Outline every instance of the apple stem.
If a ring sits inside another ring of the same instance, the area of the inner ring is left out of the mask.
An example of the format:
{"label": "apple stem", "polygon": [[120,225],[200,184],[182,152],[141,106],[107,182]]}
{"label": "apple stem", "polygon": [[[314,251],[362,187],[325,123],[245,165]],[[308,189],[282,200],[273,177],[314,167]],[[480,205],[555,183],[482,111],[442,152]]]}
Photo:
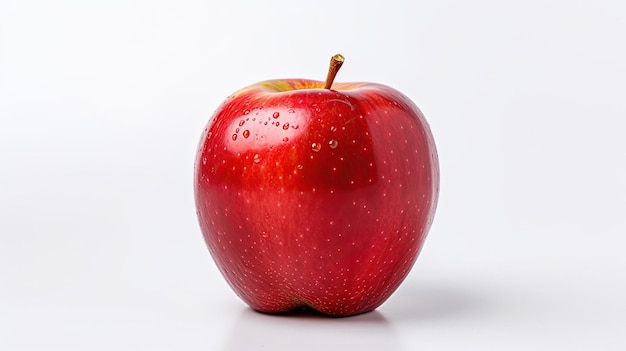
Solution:
{"label": "apple stem", "polygon": [[327,76],[325,83],[324,89],[330,89],[337,74],[345,59],[341,54],[336,54],[331,58],[330,63],[330,64]]}

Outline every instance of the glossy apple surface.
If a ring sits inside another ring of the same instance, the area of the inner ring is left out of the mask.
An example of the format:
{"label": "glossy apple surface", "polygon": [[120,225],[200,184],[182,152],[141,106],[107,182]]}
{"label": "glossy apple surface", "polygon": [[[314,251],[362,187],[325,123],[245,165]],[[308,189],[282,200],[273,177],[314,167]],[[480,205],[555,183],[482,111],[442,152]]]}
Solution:
{"label": "glossy apple surface", "polygon": [[383,303],[396,289],[408,274],[416,259],[432,222],[438,197],[439,173],[437,153],[430,129],[422,113],[406,96],[387,86],[370,83],[335,83],[331,89],[324,89],[324,82],[293,79],[262,82],[241,90],[228,98],[214,114],[201,138],[195,166],[195,198],[201,230],[213,258],[225,278],[236,293],[254,310],[270,313],[279,313],[306,306],[328,315],[345,316],[371,311]]}

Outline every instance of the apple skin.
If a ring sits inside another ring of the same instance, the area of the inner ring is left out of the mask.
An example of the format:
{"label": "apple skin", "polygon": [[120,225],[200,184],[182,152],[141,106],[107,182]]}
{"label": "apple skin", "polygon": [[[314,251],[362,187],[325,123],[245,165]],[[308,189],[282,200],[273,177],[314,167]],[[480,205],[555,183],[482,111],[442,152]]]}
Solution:
{"label": "apple skin", "polygon": [[414,264],[433,220],[439,192],[439,164],[434,140],[426,120],[415,104],[401,93],[387,86],[371,83],[335,83],[331,89],[323,89],[325,82],[297,79],[265,81],[243,89],[228,98],[214,114],[201,137],[195,164],[194,188],[198,219],[206,244],[219,269],[236,294],[254,310],[267,313],[282,313],[302,307],[308,307],[330,316],[348,316],[370,311],[378,307],[398,288]]}

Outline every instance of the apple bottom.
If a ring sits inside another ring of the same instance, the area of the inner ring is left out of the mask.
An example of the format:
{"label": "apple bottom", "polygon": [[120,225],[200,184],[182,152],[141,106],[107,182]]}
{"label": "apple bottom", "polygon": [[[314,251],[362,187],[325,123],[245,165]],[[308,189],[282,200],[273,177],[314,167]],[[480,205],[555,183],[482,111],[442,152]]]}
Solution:
{"label": "apple bottom", "polygon": [[[369,280],[356,278],[345,278],[346,274],[350,269],[338,269],[334,271],[328,271],[322,275],[315,271],[299,275],[302,279],[310,278],[309,283],[295,282],[291,279],[285,277],[282,283],[278,283],[275,278],[276,272],[268,273],[267,280],[260,279],[262,283],[249,285],[239,280],[236,273],[226,268],[220,270],[235,293],[250,307],[258,312],[272,314],[285,314],[296,311],[310,309],[329,316],[349,316],[365,313],[374,310],[384,303],[398,287],[404,279],[405,274],[399,274],[409,270],[415,260],[406,261],[406,268],[401,268],[399,272],[383,278],[372,275]],[[294,273],[298,274],[299,270],[294,269]],[[300,290],[293,286],[300,286]],[[332,284],[336,280],[336,285]]]}
{"label": "apple bottom", "polygon": [[[268,193],[272,189],[265,189],[263,194],[257,191],[239,191],[237,196],[225,196],[231,192],[214,187],[209,193],[214,194],[203,202],[199,214],[206,214],[208,220],[201,220],[206,242],[219,269],[238,296],[254,310],[265,313],[280,314],[307,307],[326,315],[347,316],[371,311],[377,308],[395,291],[411,269],[417,257],[428,227],[428,216],[420,211],[421,206],[416,191],[395,191],[382,185],[372,186],[358,193],[337,193],[324,201],[306,192],[293,191]],[[394,205],[414,203],[415,207]],[[285,211],[275,211],[278,203]],[[385,197],[397,199],[393,201],[383,201]],[[257,214],[260,218],[251,218],[252,214]],[[311,213],[315,213],[315,219],[311,218]],[[268,195],[274,200],[268,202]]]}

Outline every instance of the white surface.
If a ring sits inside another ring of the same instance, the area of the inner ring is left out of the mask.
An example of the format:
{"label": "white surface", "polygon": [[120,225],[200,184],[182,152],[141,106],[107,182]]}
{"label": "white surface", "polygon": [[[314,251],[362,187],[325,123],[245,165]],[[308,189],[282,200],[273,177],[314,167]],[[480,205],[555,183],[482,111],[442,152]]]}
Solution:
{"label": "white surface", "polygon": [[[626,143],[624,136],[626,112],[626,5],[620,1],[383,1],[239,2],[181,1],[0,1],[0,350],[331,350],[335,349],[408,350],[626,350],[626,279],[625,275]],[[440,207],[428,240],[416,267],[394,296],[376,312],[352,318],[272,317],[251,312],[236,298],[219,275],[203,243],[196,221],[192,193],[192,170],[197,140],[212,111],[233,91],[260,80],[284,77],[324,78],[328,58],[339,51],[348,58],[337,81],[373,81],[388,84],[404,92],[420,106],[430,122],[439,147],[442,177]]]}

